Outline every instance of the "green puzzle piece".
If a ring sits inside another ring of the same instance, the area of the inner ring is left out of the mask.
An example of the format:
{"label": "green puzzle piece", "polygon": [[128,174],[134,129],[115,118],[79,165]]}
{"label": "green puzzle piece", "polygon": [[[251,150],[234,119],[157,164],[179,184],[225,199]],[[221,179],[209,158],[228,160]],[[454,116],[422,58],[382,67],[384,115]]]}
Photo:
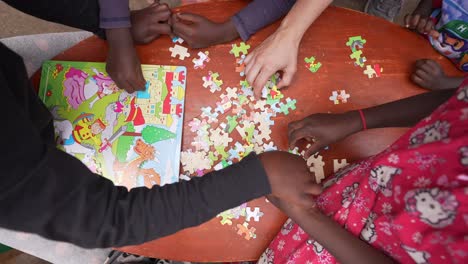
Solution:
{"label": "green puzzle piece", "polygon": [[254,133],[255,127],[256,126],[253,125],[249,126],[249,127],[245,129],[246,135],[246,141],[250,143],[252,142],[253,135]]}
{"label": "green puzzle piece", "polygon": [[296,109],[296,100],[287,100],[286,103],[280,104],[280,108],[282,113],[286,115],[290,114],[289,113],[289,109],[294,110]]}
{"label": "green puzzle piece", "polygon": [[306,62],[306,66],[310,71],[314,73],[317,72],[322,65],[320,62],[314,63],[315,61],[315,57],[312,56],[309,58],[306,57],[304,60]]}
{"label": "green puzzle piece", "polygon": [[213,165],[215,161],[219,160],[218,159],[217,156],[215,156],[213,152],[210,151],[208,154],[208,158],[211,160],[211,164],[209,165]]}
{"label": "green puzzle piece", "polygon": [[241,87],[245,87],[246,88],[250,87],[250,85],[247,80],[241,80],[240,83]]}
{"label": "green puzzle piece", "polygon": [[230,52],[232,55],[233,53],[236,58],[240,56],[240,53],[244,54],[242,55],[247,55],[248,53],[249,48],[250,50],[250,45],[247,45],[243,42],[242,41],[238,47],[236,44],[232,44],[232,48]]}
{"label": "green puzzle piece", "polygon": [[363,48],[363,47],[366,42],[367,41],[360,36],[352,36],[354,37],[349,37],[348,41],[346,42],[346,46],[350,47],[352,52],[353,52],[357,51],[356,46]]}
{"label": "green puzzle piece", "polygon": [[229,156],[229,154],[225,151],[224,146],[215,146],[215,148],[218,154],[221,155],[222,159],[227,159]]}
{"label": "green puzzle piece", "polygon": [[237,119],[239,117],[235,116],[229,116],[226,118],[228,122],[228,133],[231,133],[235,128],[238,124]]}
{"label": "green puzzle piece", "polygon": [[355,60],[354,64],[357,66],[364,67],[364,63],[366,60],[366,58],[365,57],[361,57],[362,53],[362,51],[360,50],[356,50],[358,51],[355,51],[349,56],[350,58]]}

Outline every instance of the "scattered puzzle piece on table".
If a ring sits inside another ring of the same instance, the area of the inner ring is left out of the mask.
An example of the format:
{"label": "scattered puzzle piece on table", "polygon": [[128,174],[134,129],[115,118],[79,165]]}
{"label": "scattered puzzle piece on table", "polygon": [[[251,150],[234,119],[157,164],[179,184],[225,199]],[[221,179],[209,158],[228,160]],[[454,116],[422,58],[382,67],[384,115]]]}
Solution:
{"label": "scattered puzzle piece on table", "polygon": [[349,56],[350,58],[355,60],[354,65],[357,66],[364,67],[364,63],[368,60],[364,57],[361,57],[362,53],[362,50],[356,50]]}
{"label": "scattered puzzle piece on table", "polygon": [[209,71],[207,76],[202,77],[203,83],[204,81],[203,86],[205,88],[210,88],[210,92],[213,93],[217,91],[221,91],[221,86],[223,83],[223,81],[218,79],[219,78],[219,74],[215,72],[216,73]]}
{"label": "scattered puzzle piece on table", "polygon": [[349,98],[350,98],[350,94],[347,94],[345,90],[339,90],[339,94],[338,91],[333,91],[331,97],[330,95],[329,100],[334,102],[334,104],[346,103]]}
{"label": "scattered puzzle piece on table", "polygon": [[203,52],[199,51],[198,54],[199,58],[195,58],[191,61],[194,63],[194,68],[197,69],[204,69],[205,65],[205,63],[209,62],[210,60],[209,56],[209,52],[207,51]]}
{"label": "scattered puzzle piece on table", "polygon": [[172,38],[172,42],[174,43],[178,42],[177,43],[181,44],[185,41],[181,38],[176,36]]}
{"label": "scattered puzzle piece on table", "polygon": [[323,166],[326,164],[323,161],[323,157],[317,153],[315,154],[310,156],[307,160],[307,166],[309,166],[309,170],[314,173],[317,183],[319,183],[325,178]]}
{"label": "scattered puzzle piece on table", "polygon": [[339,159],[333,159],[333,167],[334,173],[336,172],[342,168],[348,165],[347,160],[345,159],[337,160]]}
{"label": "scattered puzzle piece on table", "polygon": [[244,54],[242,55],[247,55],[248,53],[249,48],[250,50],[250,45],[246,45],[246,43],[242,42],[241,42],[239,46],[235,44],[232,44],[232,48],[230,52],[232,54],[236,57],[236,58],[240,56],[240,53]]}
{"label": "scattered puzzle piece on table", "polygon": [[381,68],[379,64],[375,64],[373,69],[371,65],[366,65],[366,70],[363,71],[363,73],[367,75],[369,79],[375,77],[380,77],[382,72],[383,72],[383,68]]}
{"label": "scattered puzzle piece on table", "polygon": [[350,47],[351,51],[353,52],[357,51],[357,48],[363,49],[365,42],[366,44],[366,40],[364,39],[360,36],[352,36],[354,37],[349,37],[348,41],[346,42],[346,46]]}
{"label": "scattered puzzle piece on table", "polygon": [[184,60],[186,57],[190,57],[190,55],[187,48],[176,44],[174,47],[169,48],[169,49],[171,52],[171,57],[175,58],[178,56],[180,60]]}
{"label": "scattered puzzle piece on table", "polygon": [[254,207],[254,208],[253,212],[251,207],[247,207],[245,213],[246,211],[246,215],[245,217],[247,222],[251,222],[249,221],[253,218],[255,222],[259,222],[260,218],[265,214],[262,212],[261,212],[259,207]]}
{"label": "scattered puzzle piece on table", "polygon": [[217,215],[217,217],[221,217],[220,223],[223,225],[232,225],[232,219],[234,219],[234,215],[229,211],[231,210],[227,210]]}
{"label": "scattered puzzle piece on table", "polygon": [[322,65],[320,62],[314,63],[315,61],[315,57],[311,56],[313,57],[307,58],[307,56],[304,60],[306,63],[306,68],[307,68],[313,73],[317,72]]}
{"label": "scattered puzzle piece on table", "polygon": [[245,222],[241,225],[242,224],[237,224],[238,231],[237,234],[240,235],[244,235],[244,239],[249,240],[253,238],[254,239],[256,238],[256,234],[255,233],[256,229],[254,227],[250,227],[249,229],[249,224],[246,222]]}

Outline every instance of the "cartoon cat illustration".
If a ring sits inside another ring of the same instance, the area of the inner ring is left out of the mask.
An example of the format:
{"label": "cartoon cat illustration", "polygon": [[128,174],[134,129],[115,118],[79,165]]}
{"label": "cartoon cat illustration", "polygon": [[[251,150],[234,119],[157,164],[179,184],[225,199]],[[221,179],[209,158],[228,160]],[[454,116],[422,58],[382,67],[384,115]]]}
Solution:
{"label": "cartoon cat illustration", "polygon": [[458,206],[458,202],[455,196],[448,191],[438,189],[437,187],[432,189],[421,189],[410,191],[405,195],[406,209],[409,212],[417,216],[420,220],[433,227],[441,228],[452,224],[456,216],[456,210]]}
{"label": "cartoon cat illustration", "polygon": [[401,246],[415,262],[417,264],[429,264],[429,258],[432,256],[427,252],[423,251],[419,251],[415,249],[402,244]]}
{"label": "cartoon cat illustration", "polygon": [[366,223],[360,234],[360,238],[365,241],[369,243],[374,243],[377,238],[376,228],[374,222],[375,219],[377,215],[375,213],[371,212],[367,220],[366,219]]}
{"label": "cartoon cat illustration", "polygon": [[401,169],[394,167],[383,165],[378,166],[371,169],[371,174],[369,178],[369,182],[371,189],[377,192],[380,191],[384,196],[389,197],[392,193],[392,178],[396,175],[401,173]]}
{"label": "cartoon cat illustration", "polygon": [[447,138],[449,133],[450,128],[450,124],[445,121],[439,121],[439,120],[434,123],[427,125],[416,130],[410,137],[410,145],[415,146],[428,143],[442,140]]}
{"label": "cartoon cat illustration", "polygon": [[288,219],[281,229],[281,231],[280,231],[282,235],[286,235],[289,234],[294,226],[294,222],[290,219]]}

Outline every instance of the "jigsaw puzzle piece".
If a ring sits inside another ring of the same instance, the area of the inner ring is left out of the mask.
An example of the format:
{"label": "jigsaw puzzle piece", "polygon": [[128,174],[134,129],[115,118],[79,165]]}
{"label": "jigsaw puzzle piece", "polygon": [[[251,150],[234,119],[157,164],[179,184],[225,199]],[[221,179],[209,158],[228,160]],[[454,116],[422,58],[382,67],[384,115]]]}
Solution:
{"label": "jigsaw puzzle piece", "polygon": [[199,51],[198,54],[199,58],[195,58],[191,61],[194,63],[194,68],[197,69],[202,69],[205,67],[205,63],[210,61],[210,58],[208,57],[209,53],[208,51],[203,52]]}
{"label": "jigsaw puzzle piece", "polygon": [[240,45],[232,44],[232,48],[230,52],[232,54],[236,57],[236,58],[240,56],[241,52],[243,55],[247,55],[248,53],[249,48],[250,50],[250,45],[246,45],[246,43],[242,42],[241,41]]}
{"label": "jigsaw puzzle piece", "polygon": [[323,168],[325,164],[323,161],[323,157],[317,153],[315,154],[310,156],[307,160],[307,167],[308,165],[310,171],[314,173],[316,180],[317,183],[320,183],[325,177]]}
{"label": "jigsaw puzzle piece", "polygon": [[247,207],[245,213],[246,211],[246,215],[245,217],[247,222],[251,222],[249,221],[253,218],[255,222],[259,222],[260,218],[265,214],[262,212],[261,212],[259,207],[254,207],[254,208],[253,212],[251,207]]}
{"label": "jigsaw puzzle piece", "polygon": [[190,54],[188,53],[188,49],[185,47],[175,44],[175,46],[168,49],[171,51],[171,57],[175,58],[178,56],[180,60],[184,60],[186,57],[190,57]]}
{"label": "jigsaw puzzle piece", "polygon": [[245,222],[241,225],[242,224],[237,224],[238,231],[237,234],[240,235],[244,235],[244,239],[249,240],[253,238],[255,239],[256,238],[256,234],[255,233],[256,229],[253,227],[249,227],[247,222]]}
{"label": "jigsaw puzzle piece", "polygon": [[317,72],[322,65],[320,62],[314,63],[315,61],[315,57],[311,56],[313,57],[307,58],[307,56],[304,60],[306,63],[306,68],[307,68],[313,73]]}
{"label": "jigsaw puzzle piece", "polygon": [[364,62],[368,61],[367,60],[365,57],[361,57],[362,53],[362,51],[360,50],[356,50],[358,51],[355,51],[349,56],[350,58],[355,60],[354,65],[357,66],[364,67]]}
{"label": "jigsaw puzzle piece", "polygon": [[346,159],[340,159],[342,160],[334,159],[333,160],[333,165],[334,173],[336,172],[342,168],[347,166],[348,164]]}
{"label": "jigsaw puzzle piece", "polygon": [[367,75],[369,79],[375,77],[380,77],[383,70],[383,68],[381,68],[379,64],[375,64],[373,69],[371,65],[366,65],[366,70],[363,71],[363,73]]}
{"label": "jigsaw puzzle piece", "polygon": [[366,44],[366,40],[364,39],[360,36],[352,36],[354,37],[349,37],[347,43],[346,41],[346,46],[350,47],[352,52],[358,51],[357,50],[357,48],[363,49],[365,42]]}

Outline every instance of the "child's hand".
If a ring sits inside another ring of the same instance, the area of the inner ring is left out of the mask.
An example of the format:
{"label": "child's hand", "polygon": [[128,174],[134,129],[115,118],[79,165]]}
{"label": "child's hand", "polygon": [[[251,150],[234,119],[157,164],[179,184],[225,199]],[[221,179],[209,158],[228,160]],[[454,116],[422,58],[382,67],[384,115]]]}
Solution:
{"label": "child's hand", "polygon": [[157,38],[162,34],[171,35],[171,28],[168,22],[171,15],[171,12],[167,4],[159,4],[157,1],[148,7],[140,10],[132,11],[131,15],[132,29],[131,29],[134,42],[141,44],[145,44],[150,42]]}
{"label": "child's hand", "polygon": [[417,14],[411,14],[413,15],[407,14],[404,19],[406,27],[412,30],[415,30],[421,34],[428,34],[434,29],[434,25],[432,21],[429,17],[422,17],[421,15]]}
{"label": "child's hand", "polygon": [[138,90],[144,90],[146,82],[143,76],[140,62],[134,46],[133,45],[133,41],[130,29],[126,28],[118,28],[116,29],[110,29],[106,30],[106,33],[109,45],[109,50],[107,58],[106,70],[110,76],[119,88],[124,89],[128,92],[131,93]]}
{"label": "child's hand", "polygon": [[436,62],[432,60],[428,59],[422,59],[415,62],[415,70],[411,76],[411,80],[418,85],[424,88],[432,90],[445,89],[447,84],[448,84],[447,77],[444,72],[440,65]]}
{"label": "child's hand", "polygon": [[361,120],[358,112],[354,111],[341,114],[313,114],[301,120],[290,123],[288,129],[288,137],[291,150],[299,140],[304,139],[313,142],[312,146],[306,150],[305,157],[307,158],[321,149],[329,145],[347,137],[348,136],[359,131],[362,127]]}
{"label": "child's hand", "polygon": [[299,205],[303,207],[310,208],[314,207],[315,203],[311,196],[314,195],[319,195],[321,192],[321,187],[315,183],[315,178],[309,170],[304,159],[296,155],[287,152],[275,151],[259,154],[259,157],[268,176],[273,195],[287,202]]}
{"label": "child's hand", "polygon": [[185,40],[191,48],[202,48],[221,43],[230,41],[238,37],[238,33],[233,23],[229,20],[224,23],[215,23],[202,16],[189,13],[182,13],[178,14],[174,14],[171,19],[173,33]]}

